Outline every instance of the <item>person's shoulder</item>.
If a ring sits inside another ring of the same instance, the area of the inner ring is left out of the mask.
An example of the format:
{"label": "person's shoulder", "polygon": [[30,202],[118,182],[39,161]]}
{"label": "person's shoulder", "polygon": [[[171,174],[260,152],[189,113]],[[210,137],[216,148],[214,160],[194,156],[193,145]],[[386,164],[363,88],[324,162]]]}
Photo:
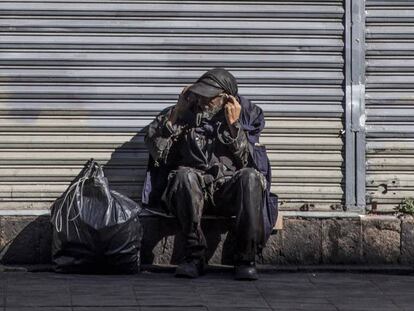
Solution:
{"label": "person's shoulder", "polygon": [[174,107],[174,105],[170,105],[172,106],[169,106],[160,111],[157,115],[157,117],[161,117],[169,114],[170,112]]}
{"label": "person's shoulder", "polygon": [[161,110],[160,114],[162,114],[167,113],[175,107],[175,105],[170,105],[172,106],[169,106],[165,108],[162,110]]}
{"label": "person's shoulder", "polygon": [[239,102],[242,107],[243,113],[251,115],[252,114],[256,116],[262,115],[263,113],[262,108],[261,108],[249,99],[247,97],[240,95],[238,95],[239,99]]}

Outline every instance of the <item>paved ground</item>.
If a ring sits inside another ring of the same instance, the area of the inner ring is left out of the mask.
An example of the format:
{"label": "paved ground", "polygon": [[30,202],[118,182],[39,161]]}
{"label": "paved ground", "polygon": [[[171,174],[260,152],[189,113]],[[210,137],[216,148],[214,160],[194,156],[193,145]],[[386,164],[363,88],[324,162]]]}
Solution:
{"label": "paved ground", "polygon": [[103,276],[61,275],[48,272],[0,272],[1,299],[1,310],[31,310],[66,311],[70,310],[85,311],[107,310],[114,311],[146,311],[167,310],[172,311],[213,310],[378,310],[414,310],[414,275],[403,275],[374,273],[306,272],[262,272],[260,280],[255,282],[242,282],[233,280],[229,270],[213,272],[197,280],[174,279],[170,272],[146,272],[133,276]]}

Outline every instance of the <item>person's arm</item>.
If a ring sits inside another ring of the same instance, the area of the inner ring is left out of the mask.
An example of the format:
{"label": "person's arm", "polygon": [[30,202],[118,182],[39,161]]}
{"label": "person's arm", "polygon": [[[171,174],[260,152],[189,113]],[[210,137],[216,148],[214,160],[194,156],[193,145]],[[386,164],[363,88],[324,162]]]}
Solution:
{"label": "person's arm", "polygon": [[229,99],[225,106],[224,105],[226,119],[228,127],[228,131],[224,130],[219,136],[220,141],[227,146],[232,153],[237,163],[238,168],[244,168],[248,163],[249,152],[249,148],[248,141],[246,135],[239,122],[241,111],[241,106],[235,97],[229,95]]}
{"label": "person's arm", "polygon": [[150,154],[156,163],[165,162],[173,142],[173,139],[175,132],[168,127],[167,123],[169,116],[171,113],[172,108],[167,109],[162,112],[149,124],[144,140],[148,150]]}
{"label": "person's arm", "polygon": [[182,127],[177,124],[178,116],[187,108],[188,104],[185,99],[184,94],[188,87],[186,87],[180,95],[177,104],[173,107],[169,108],[160,113],[149,125],[145,138],[145,143],[156,164],[161,162],[166,163],[172,146],[177,136],[181,133]]}

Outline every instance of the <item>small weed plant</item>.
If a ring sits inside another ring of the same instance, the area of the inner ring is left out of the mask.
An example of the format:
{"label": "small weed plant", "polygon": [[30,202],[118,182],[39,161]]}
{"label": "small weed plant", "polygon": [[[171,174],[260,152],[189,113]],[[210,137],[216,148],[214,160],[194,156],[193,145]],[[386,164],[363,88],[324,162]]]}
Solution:
{"label": "small weed plant", "polygon": [[414,198],[404,198],[402,202],[399,205],[397,209],[398,212],[406,214],[414,215]]}

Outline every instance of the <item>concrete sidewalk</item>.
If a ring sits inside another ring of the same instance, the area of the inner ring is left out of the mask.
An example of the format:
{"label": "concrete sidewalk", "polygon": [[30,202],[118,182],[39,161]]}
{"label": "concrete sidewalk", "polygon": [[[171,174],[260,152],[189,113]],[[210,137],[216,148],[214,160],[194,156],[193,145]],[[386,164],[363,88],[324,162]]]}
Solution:
{"label": "concrete sidewalk", "polygon": [[99,310],[146,311],[167,310],[171,311],[214,310],[368,310],[414,310],[414,275],[405,275],[373,273],[319,272],[261,272],[261,280],[254,282],[241,282],[232,280],[231,269],[224,269],[220,271],[216,270],[196,280],[174,279],[170,271],[154,272],[145,272],[132,276],[61,275],[50,272],[0,272],[1,297],[0,301],[1,305],[0,310],[21,310],[66,311],[73,310],[94,311]]}

